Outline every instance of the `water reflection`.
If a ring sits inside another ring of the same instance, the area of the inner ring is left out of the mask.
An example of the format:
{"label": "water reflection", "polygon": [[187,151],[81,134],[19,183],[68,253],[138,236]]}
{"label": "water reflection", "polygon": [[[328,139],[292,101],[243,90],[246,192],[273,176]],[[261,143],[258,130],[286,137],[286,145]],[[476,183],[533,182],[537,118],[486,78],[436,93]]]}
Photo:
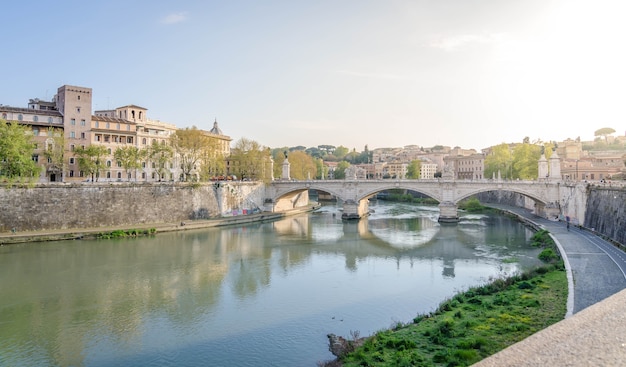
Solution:
{"label": "water reflection", "polygon": [[[379,205],[369,219],[356,222],[342,222],[337,208],[331,207],[316,213],[239,227],[161,234],[151,238],[98,241],[75,241],[8,246],[0,249],[0,365],[108,365],[113,364],[202,365],[209,359],[213,365],[271,365],[278,359],[290,365],[313,364],[329,357],[324,336],[329,332],[348,335],[349,330],[373,331],[389,326],[389,317],[396,315],[407,320],[421,310],[426,311],[455,290],[535,263],[536,250],[525,245],[531,232],[506,218],[489,216],[465,216],[459,225],[438,225],[434,209],[403,205]],[[502,263],[508,257],[516,257],[516,263]]]}

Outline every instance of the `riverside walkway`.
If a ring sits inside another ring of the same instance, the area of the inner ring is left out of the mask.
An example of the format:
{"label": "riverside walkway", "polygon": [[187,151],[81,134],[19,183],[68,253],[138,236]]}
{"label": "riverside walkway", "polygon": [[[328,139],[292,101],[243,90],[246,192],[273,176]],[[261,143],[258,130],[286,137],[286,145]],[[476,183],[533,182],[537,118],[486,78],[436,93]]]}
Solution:
{"label": "riverside walkway", "polygon": [[530,366],[626,366],[626,253],[589,231],[572,226],[568,230],[565,223],[549,220],[536,216],[525,209],[493,204],[487,205],[519,215],[549,231],[555,239],[564,259],[568,273],[569,293],[567,318],[476,364],[477,367]]}

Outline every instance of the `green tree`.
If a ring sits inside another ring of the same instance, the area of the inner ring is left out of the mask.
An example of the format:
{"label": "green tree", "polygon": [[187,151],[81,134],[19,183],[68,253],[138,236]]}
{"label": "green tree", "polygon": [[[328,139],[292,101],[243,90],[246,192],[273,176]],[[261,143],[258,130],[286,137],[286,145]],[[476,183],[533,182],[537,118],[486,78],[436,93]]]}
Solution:
{"label": "green tree", "polygon": [[270,179],[270,175],[268,170],[269,164],[270,150],[259,144],[258,142],[242,137],[235,144],[231,152],[231,174],[234,174],[243,179],[262,180],[266,181]]}
{"label": "green tree", "polygon": [[135,182],[137,178],[136,170],[141,168],[141,164],[146,155],[147,150],[141,150],[137,147],[133,146],[126,146],[115,149],[114,156],[115,159],[125,170],[130,180],[130,175],[131,171],[135,170]]}
{"label": "green tree", "polygon": [[218,176],[226,175],[226,167],[224,154],[219,147],[219,142],[216,138],[208,137],[207,145],[200,163],[200,175],[203,180],[208,180],[213,177]]}
{"label": "green tree", "polygon": [[513,156],[509,144],[504,143],[492,147],[491,152],[485,158],[485,172],[484,177],[489,178],[493,177],[495,175],[497,177],[499,171],[502,178],[508,179],[512,179],[512,170]]}
{"label": "green tree", "polygon": [[319,158],[315,158],[315,162],[317,169],[317,174],[316,178],[319,179],[328,179],[328,168],[324,163],[323,159]]}
{"label": "green tree", "polygon": [[533,144],[524,143],[515,146],[513,153],[513,173],[514,177],[527,180],[532,179],[536,179],[538,176],[538,163],[541,153],[541,147]]}
{"label": "green tree", "polygon": [[75,153],[78,158],[79,169],[91,177],[91,182],[97,182],[102,171],[104,171],[105,167],[104,157],[108,152],[107,147],[100,145],[91,145],[85,148],[80,147],[75,150]]}
{"label": "green tree", "polygon": [[342,161],[338,163],[336,168],[334,172],[334,178],[337,179],[345,179],[345,171],[349,166],[350,168],[350,163],[346,161]]}
{"label": "green tree", "polygon": [[204,155],[205,149],[208,142],[206,137],[201,130],[194,126],[190,128],[178,129],[170,138],[171,143],[174,150],[178,155],[180,162],[184,181],[188,181],[192,179],[192,174],[198,167],[200,161]]}
{"label": "green tree", "polygon": [[605,127],[597,130],[594,132],[594,136],[599,137],[601,137],[600,136],[604,138],[605,143],[608,143],[608,139],[607,136],[617,132],[612,128]]}
{"label": "green tree", "polygon": [[29,180],[36,179],[42,169],[33,161],[32,156],[34,152],[34,144],[31,139],[32,135],[29,128],[21,124],[0,120],[0,176],[12,179],[20,178]]}
{"label": "green tree", "polygon": [[291,178],[300,180],[304,180],[311,179],[317,177],[317,167],[312,157],[307,154],[303,151],[293,151],[289,156],[290,170],[290,174]]}
{"label": "green tree", "polygon": [[420,177],[421,161],[419,160],[412,160],[409,164],[407,168],[407,178],[410,179],[419,179]]}
{"label": "green tree", "polygon": [[147,157],[153,164],[154,162],[155,172],[158,176],[159,181],[163,180],[166,176],[168,171],[167,168],[167,164],[172,162],[174,154],[174,149],[170,146],[163,142],[160,143],[154,140],[153,142],[147,151]]}
{"label": "green tree", "polygon": [[335,148],[334,152],[332,153],[338,160],[342,160],[349,152],[349,149],[343,146],[338,146],[340,147]]}

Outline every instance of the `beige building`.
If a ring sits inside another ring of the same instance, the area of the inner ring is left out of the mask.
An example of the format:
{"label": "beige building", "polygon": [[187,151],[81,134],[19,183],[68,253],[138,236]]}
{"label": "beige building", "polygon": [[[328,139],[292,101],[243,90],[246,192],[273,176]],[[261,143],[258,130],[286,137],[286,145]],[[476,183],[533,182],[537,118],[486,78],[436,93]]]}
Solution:
{"label": "beige building", "polygon": [[434,163],[422,162],[420,168],[420,179],[434,179],[436,171],[437,173],[438,171],[438,165]]}
{"label": "beige building", "polygon": [[[169,144],[170,138],[178,129],[175,125],[147,118],[147,108],[134,105],[127,105],[111,110],[99,110],[92,113],[92,88],[64,85],[58,89],[52,101],[42,101],[38,99],[29,100],[28,108],[17,108],[0,105],[0,117],[7,121],[14,121],[31,127],[36,147],[32,158],[42,166],[40,182],[69,181],[83,181],[87,179],[86,174],[80,170],[78,158],[74,153],[77,148],[86,148],[92,145],[101,145],[107,148],[103,170],[98,180],[109,181],[136,180],[153,181],[159,179],[154,162],[145,159],[141,168],[128,173],[114,157],[115,151],[120,148],[130,146],[145,149],[154,143]],[[202,132],[210,138],[210,145],[215,148],[215,154],[223,158],[229,156],[231,138],[223,134],[215,121],[212,130]],[[45,152],[62,139],[64,143],[64,161],[56,163],[44,158]],[[181,170],[176,155],[168,165],[164,179],[173,180],[180,178]]]}
{"label": "beige building", "polygon": [[449,156],[444,158],[447,167],[453,172],[456,179],[479,180],[484,178],[484,162],[485,158],[483,154],[476,153],[466,156]]}

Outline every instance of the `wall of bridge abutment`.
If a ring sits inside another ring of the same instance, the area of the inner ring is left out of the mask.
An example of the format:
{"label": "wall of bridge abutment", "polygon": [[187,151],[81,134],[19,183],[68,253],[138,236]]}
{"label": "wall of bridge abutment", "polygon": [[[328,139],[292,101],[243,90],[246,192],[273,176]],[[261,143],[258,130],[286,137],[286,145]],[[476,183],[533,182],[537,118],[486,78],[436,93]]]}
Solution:
{"label": "wall of bridge abutment", "polygon": [[356,219],[360,219],[368,215],[369,215],[369,203],[368,199],[363,199],[359,201],[349,200],[343,202],[343,208],[342,219],[351,220]]}

